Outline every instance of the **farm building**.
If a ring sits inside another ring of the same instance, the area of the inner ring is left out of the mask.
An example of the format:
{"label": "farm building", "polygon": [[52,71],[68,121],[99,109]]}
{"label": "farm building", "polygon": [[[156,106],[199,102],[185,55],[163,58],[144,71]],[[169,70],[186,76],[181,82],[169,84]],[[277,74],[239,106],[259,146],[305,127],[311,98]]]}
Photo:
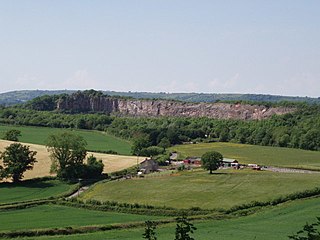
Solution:
{"label": "farm building", "polygon": [[187,165],[185,164],[194,165],[201,165],[201,158],[195,157],[191,157],[189,158],[188,158],[184,160],[183,161],[184,164]]}
{"label": "farm building", "polygon": [[222,166],[225,167],[233,167],[238,168],[240,164],[239,163],[236,159],[234,159],[224,158],[222,162]]}
{"label": "farm building", "polygon": [[159,167],[158,163],[155,160],[151,159],[145,159],[144,161],[140,163],[139,168],[140,166],[140,171],[145,174],[147,174],[151,172],[157,171]]}

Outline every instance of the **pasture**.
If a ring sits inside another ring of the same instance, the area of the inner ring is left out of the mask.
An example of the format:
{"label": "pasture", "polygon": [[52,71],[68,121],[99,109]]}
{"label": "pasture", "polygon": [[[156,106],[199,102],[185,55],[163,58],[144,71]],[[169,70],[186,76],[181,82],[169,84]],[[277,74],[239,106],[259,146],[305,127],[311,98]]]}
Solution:
{"label": "pasture", "polygon": [[49,135],[60,133],[66,131],[70,131],[75,134],[82,136],[86,140],[88,144],[87,149],[95,151],[99,150],[104,151],[112,150],[117,152],[123,155],[131,155],[131,144],[127,141],[116,137],[111,135],[104,132],[87,130],[71,129],[52,128],[46,127],[19,126],[4,125],[0,125],[0,138],[2,138],[5,132],[12,129],[16,129],[21,131],[21,137],[18,138],[22,142],[36,144],[45,145]]}
{"label": "pasture", "polygon": [[171,148],[170,147],[170,151],[176,151],[179,153],[179,157],[196,156],[200,156],[208,151],[217,151],[221,153],[224,157],[229,158],[237,159],[241,163],[254,163],[262,165],[284,167],[302,168],[311,169],[315,169],[320,170],[320,151],[310,151],[298,149],[263,146],[241,144],[231,143],[224,143],[216,142],[214,143],[204,143],[194,144],[178,145]]}
{"label": "pasture", "polygon": [[15,184],[9,183],[0,183],[0,204],[23,201],[41,199],[59,195],[66,193],[72,190],[72,188],[75,186],[73,185],[62,182],[58,180],[39,180],[35,181],[27,181]]}
{"label": "pasture", "polygon": [[[115,155],[98,153],[88,152],[87,156],[93,155],[102,160],[104,164],[104,173],[108,173],[125,169],[134,166],[139,162],[143,161],[144,159],[143,157],[129,156]],[[34,178],[39,177],[51,176],[50,171],[51,162],[49,154],[46,147],[42,145],[33,144],[25,143],[21,143],[30,146],[30,149],[37,152],[36,158],[38,162],[34,166],[33,170],[26,171],[24,175],[24,179],[30,179]],[[0,151],[3,151],[5,147],[12,143],[11,141],[0,140]]]}
{"label": "pasture", "polygon": [[[110,224],[134,222],[140,221],[161,219],[161,217],[151,216],[153,217],[141,215],[127,214],[112,212],[106,212],[83,209],[49,204],[50,205],[42,205],[25,209],[9,210],[0,210],[0,231],[31,229],[49,228],[68,227],[72,227],[92,225]],[[29,218],[29,222],[25,220]]]}
{"label": "pasture", "polygon": [[[215,240],[213,239],[226,240],[253,239],[266,240],[288,240],[287,236],[296,233],[307,222],[311,223],[316,221],[316,217],[320,216],[320,198],[312,198],[314,199],[299,200],[264,209],[252,215],[226,220],[217,220],[197,222],[193,222],[197,229],[193,235],[196,240]],[[33,238],[20,238],[24,240],[64,239],[73,240],[102,240],[106,239],[121,240],[138,240],[142,239],[143,228],[136,228],[125,230],[116,230],[87,234],[83,234],[63,236],[48,236]],[[175,224],[168,224],[170,225],[159,226],[156,231],[159,240],[174,239]]]}
{"label": "pasture", "polygon": [[307,189],[311,189],[319,186],[319,173],[308,174],[286,173],[277,173],[264,171],[244,170],[219,170],[210,176],[207,171],[199,170],[180,172],[170,175],[150,175],[146,178],[140,178],[102,183],[97,184],[80,196],[83,200],[94,199],[104,201],[106,200],[131,203],[137,203],[180,208],[200,207],[205,209],[224,208],[228,208],[253,201],[264,201],[271,200],[277,197],[300,191]]}

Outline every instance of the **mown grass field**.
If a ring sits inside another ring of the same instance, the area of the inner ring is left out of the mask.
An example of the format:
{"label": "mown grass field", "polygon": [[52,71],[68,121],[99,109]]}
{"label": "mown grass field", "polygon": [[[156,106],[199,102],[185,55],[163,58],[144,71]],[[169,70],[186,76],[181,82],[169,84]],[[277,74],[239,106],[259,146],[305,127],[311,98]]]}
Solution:
{"label": "mown grass field", "polygon": [[82,136],[86,140],[88,144],[87,149],[95,151],[98,150],[105,151],[112,150],[117,152],[123,155],[131,155],[131,146],[130,142],[124,140],[103,132],[86,130],[70,129],[51,128],[43,127],[21,126],[0,125],[0,138],[2,138],[5,132],[11,129],[16,129],[21,131],[21,137],[18,138],[22,142],[45,145],[47,140],[48,136],[52,134],[56,134],[65,131],[70,131],[75,134]]}
{"label": "mown grass field", "polygon": [[59,195],[69,192],[74,186],[58,180],[40,180],[36,181],[28,181],[15,184],[9,183],[0,183],[0,204],[7,203],[24,201],[29,200],[41,199]]}
{"label": "mown grass field", "polygon": [[285,148],[262,146],[241,144],[229,143],[220,143],[205,143],[182,145],[178,145],[169,149],[172,151],[177,151],[181,157],[194,156],[200,156],[208,151],[217,151],[221,153],[224,157],[236,159],[241,163],[253,163],[270,166],[291,167],[299,168],[316,169],[320,170],[320,151],[308,151],[299,149]]}
{"label": "mown grass field", "polygon": [[56,205],[42,205],[25,209],[11,210],[0,210],[0,231],[30,229],[49,228],[66,227],[71,227],[93,225],[111,224],[142,221],[151,219],[155,220],[163,217],[127,214],[112,212],[106,212],[83,209]]}
{"label": "mown grass field", "polygon": [[[104,154],[100,153],[88,152],[87,156],[93,155],[102,160],[104,164],[104,173],[108,173],[125,169],[134,166],[139,162],[143,161],[145,157],[128,156],[118,155]],[[22,143],[22,144],[30,146],[30,150],[37,151],[36,157],[37,161],[34,166],[33,170],[29,170],[24,173],[24,179],[30,179],[34,178],[39,177],[51,176],[50,172],[51,160],[48,152],[46,147],[42,145],[32,144],[26,143]],[[3,151],[5,147],[14,142],[0,140],[0,151]]]}
{"label": "mown grass field", "polygon": [[217,208],[228,208],[253,201],[262,201],[271,200],[277,197],[319,186],[319,182],[320,174],[316,173],[310,174],[282,173],[277,173],[264,171],[244,170],[219,170],[210,176],[207,171],[199,170],[178,173],[177,174],[152,177],[150,176],[146,178],[110,182],[97,184],[80,196],[82,199],[111,200],[122,202],[147,204],[161,206],[168,206],[178,208],[183,208],[198,207],[210,209]]}
{"label": "mown grass field", "polygon": [[[264,210],[249,216],[226,220],[219,220],[198,222],[194,222],[194,224],[197,228],[194,235],[196,240],[213,240],[217,239],[222,240],[233,240],[246,239],[251,240],[255,239],[262,240],[288,240],[287,236],[296,233],[307,222],[311,223],[316,221],[316,217],[320,215],[320,198],[313,198],[315,199],[301,200],[291,202],[270,208],[265,208]],[[121,230],[117,230],[88,234],[84,234],[64,236],[49,236],[33,238],[21,238],[27,240],[35,239],[40,240],[48,239],[89,240],[103,240],[107,239],[118,240],[138,240],[142,239],[143,228],[136,228],[138,229]],[[175,224],[171,224],[164,226],[160,226],[156,231],[159,240],[163,240],[174,239]]]}

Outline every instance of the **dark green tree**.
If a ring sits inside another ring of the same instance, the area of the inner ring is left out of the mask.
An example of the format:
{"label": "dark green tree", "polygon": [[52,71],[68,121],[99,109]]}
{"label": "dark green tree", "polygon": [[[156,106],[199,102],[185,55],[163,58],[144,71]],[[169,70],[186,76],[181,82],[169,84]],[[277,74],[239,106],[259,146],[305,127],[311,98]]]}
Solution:
{"label": "dark green tree", "polygon": [[52,161],[52,165],[51,170],[57,173],[58,177],[68,179],[72,179],[80,177],[83,173],[83,162],[86,155],[86,147],[87,143],[82,137],[68,132],[65,132],[49,136],[47,142],[47,148],[50,153],[50,156]]}
{"label": "dark green tree", "polygon": [[87,160],[87,164],[86,164],[84,169],[85,169],[83,178],[99,178],[102,174],[104,167],[104,163],[103,165],[102,160],[96,160],[98,159],[94,156],[92,155],[90,156],[89,156]]}
{"label": "dark green tree", "polygon": [[35,162],[37,162],[35,158],[35,156],[37,152],[35,151],[31,151],[28,146],[23,145],[19,143],[14,143],[5,148],[5,151],[1,153],[0,158],[1,160],[2,158],[3,166],[0,170],[1,172],[1,176],[7,178],[9,177],[12,178],[13,182],[17,182],[21,180],[23,177],[23,173],[27,170],[31,170],[33,167]]}
{"label": "dark green tree", "polygon": [[132,154],[137,155],[141,155],[142,150],[150,146],[150,143],[147,135],[141,135],[134,138],[131,150]]}
{"label": "dark green tree", "polygon": [[156,227],[157,224],[155,222],[151,221],[145,221],[145,226],[146,224],[145,231],[143,234],[143,238],[149,240],[157,240],[156,233],[155,231]]}
{"label": "dark green tree", "polygon": [[222,163],[223,157],[221,153],[214,151],[210,151],[212,152],[207,152],[203,154],[201,158],[202,166],[205,169],[210,171],[210,174],[212,174],[212,171],[216,170],[220,167]]}
{"label": "dark green tree", "polygon": [[155,146],[151,146],[146,148],[141,149],[140,154],[140,155],[144,156],[153,157],[164,153],[164,149],[160,147]]}
{"label": "dark green tree", "polygon": [[302,136],[301,142],[300,146],[302,147],[300,148],[311,150],[319,150],[320,148],[320,130],[318,129],[310,129],[306,134]]}
{"label": "dark green tree", "polygon": [[21,131],[20,130],[12,129],[7,131],[6,131],[4,135],[3,139],[11,141],[19,141],[18,137],[22,136],[21,135]]}
{"label": "dark green tree", "polygon": [[188,216],[184,215],[181,217],[176,218],[177,223],[176,225],[175,236],[175,240],[194,240],[194,238],[189,235],[194,233],[194,231],[198,228],[194,227],[194,226],[187,217]]}
{"label": "dark green tree", "polygon": [[158,144],[158,147],[160,147],[164,149],[164,150],[169,147],[171,146],[171,144],[168,138],[167,137],[163,137],[165,138],[162,138]]}

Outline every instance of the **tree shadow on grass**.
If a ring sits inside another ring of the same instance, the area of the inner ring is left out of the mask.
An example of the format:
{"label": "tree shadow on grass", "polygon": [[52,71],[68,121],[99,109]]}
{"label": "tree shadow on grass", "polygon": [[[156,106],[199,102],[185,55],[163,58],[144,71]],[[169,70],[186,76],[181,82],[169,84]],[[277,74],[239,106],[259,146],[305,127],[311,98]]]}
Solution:
{"label": "tree shadow on grass", "polygon": [[220,175],[231,175],[234,173],[230,173],[218,172],[213,172],[212,174],[208,173],[209,176]]}
{"label": "tree shadow on grass", "polygon": [[33,188],[44,188],[53,187],[55,184],[52,183],[47,181],[31,182],[29,182],[25,181],[27,182],[10,183],[8,182],[0,183],[0,189],[3,188],[14,188],[18,187]]}

